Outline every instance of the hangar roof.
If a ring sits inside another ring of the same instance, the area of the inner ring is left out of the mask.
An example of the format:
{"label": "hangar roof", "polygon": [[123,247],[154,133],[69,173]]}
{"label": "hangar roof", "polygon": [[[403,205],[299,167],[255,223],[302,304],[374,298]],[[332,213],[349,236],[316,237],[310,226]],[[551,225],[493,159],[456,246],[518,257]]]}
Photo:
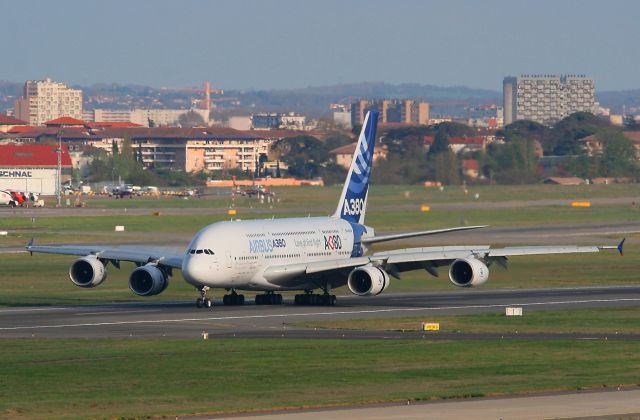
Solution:
{"label": "hangar roof", "polygon": [[[0,145],[0,167],[57,167],[58,158],[57,155],[57,145],[44,145],[22,144],[11,144],[7,145]],[[72,162],[68,150],[67,145],[63,144],[62,149],[61,163],[63,167],[72,167]]]}

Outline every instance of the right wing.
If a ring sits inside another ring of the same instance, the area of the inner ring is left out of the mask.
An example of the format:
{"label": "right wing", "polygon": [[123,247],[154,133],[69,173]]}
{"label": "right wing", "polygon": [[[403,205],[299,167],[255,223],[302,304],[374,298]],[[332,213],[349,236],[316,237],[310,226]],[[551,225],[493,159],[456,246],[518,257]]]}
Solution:
{"label": "right wing", "polygon": [[184,253],[175,248],[165,247],[154,247],[130,245],[118,246],[105,246],[99,245],[91,246],[69,245],[52,246],[44,245],[34,245],[32,240],[26,245],[26,250],[31,253],[40,253],[82,256],[94,255],[99,259],[111,261],[115,266],[119,266],[120,261],[129,261],[138,264],[146,264],[150,262],[154,262],[164,266],[181,269]]}

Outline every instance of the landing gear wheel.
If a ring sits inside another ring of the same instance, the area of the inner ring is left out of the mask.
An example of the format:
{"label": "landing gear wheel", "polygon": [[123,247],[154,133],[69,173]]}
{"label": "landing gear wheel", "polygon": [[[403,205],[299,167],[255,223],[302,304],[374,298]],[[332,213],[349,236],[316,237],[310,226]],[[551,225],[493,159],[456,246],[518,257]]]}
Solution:
{"label": "landing gear wheel", "polygon": [[337,299],[336,295],[325,294],[321,295],[317,294],[306,293],[302,294],[295,295],[294,300],[295,305],[321,306],[335,306]]}
{"label": "landing gear wheel", "polygon": [[203,286],[199,291],[201,296],[196,300],[196,307],[199,308],[205,307],[207,308],[211,308],[212,304],[212,300],[211,300],[206,296],[207,292],[210,288],[206,286]]}
{"label": "landing gear wheel", "polygon": [[223,296],[223,304],[226,305],[243,305],[245,301],[245,299],[244,295],[238,294],[234,291],[232,291],[232,293]]}
{"label": "landing gear wheel", "polygon": [[264,294],[255,296],[255,305],[279,305],[283,303],[283,299],[281,294],[269,293]]}

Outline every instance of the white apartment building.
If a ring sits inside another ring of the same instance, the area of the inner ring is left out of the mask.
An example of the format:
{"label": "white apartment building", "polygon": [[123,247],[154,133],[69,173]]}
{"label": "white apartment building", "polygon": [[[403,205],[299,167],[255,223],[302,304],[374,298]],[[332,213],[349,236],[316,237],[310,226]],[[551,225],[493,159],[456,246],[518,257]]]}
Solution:
{"label": "white apartment building", "polygon": [[524,119],[535,121],[542,124],[551,125],[571,114],[577,112],[596,112],[594,80],[583,75],[566,75],[562,76],[544,75],[525,76],[516,77],[507,77],[503,79],[504,124],[508,125],[515,121]]}
{"label": "white apartment building", "polygon": [[82,108],[83,102],[82,91],[78,89],[70,89],[65,84],[48,79],[37,81],[27,81],[24,87],[23,96],[15,101],[15,113],[17,118],[27,122],[31,125],[40,125],[47,121],[66,116],[78,119],[82,118]]}
{"label": "white apartment building", "polygon": [[150,120],[157,126],[177,126],[180,116],[192,111],[200,115],[203,119],[207,127],[209,124],[209,111],[197,108],[191,109],[134,109],[130,110],[118,109],[96,109],[84,112],[83,121],[108,122],[132,122],[144,126],[149,126]]}

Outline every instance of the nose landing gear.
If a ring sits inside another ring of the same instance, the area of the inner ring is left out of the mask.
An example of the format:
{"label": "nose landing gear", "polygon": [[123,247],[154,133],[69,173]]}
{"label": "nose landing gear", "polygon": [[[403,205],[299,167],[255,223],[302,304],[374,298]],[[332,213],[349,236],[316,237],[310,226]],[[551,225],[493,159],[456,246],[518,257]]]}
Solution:
{"label": "nose landing gear", "polygon": [[207,292],[210,288],[206,286],[202,286],[204,287],[200,288],[200,292],[201,296],[196,300],[196,307],[199,308],[205,307],[206,308],[211,308],[212,304],[212,301],[208,298],[206,296]]}

